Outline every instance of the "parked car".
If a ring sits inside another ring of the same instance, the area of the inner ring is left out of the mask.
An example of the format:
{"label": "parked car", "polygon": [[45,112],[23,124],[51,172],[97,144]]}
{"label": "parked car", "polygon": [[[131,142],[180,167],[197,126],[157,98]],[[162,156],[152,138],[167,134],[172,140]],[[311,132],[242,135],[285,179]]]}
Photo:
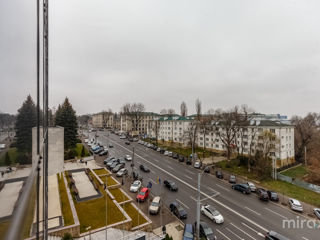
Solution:
{"label": "parked car", "polygon": [[169,205],[170,211],[180,219],[186,219],[187,217],[187,213],[185,209],[177,202],[175,202],[177,201],[173,202]]}
{"label": "parked car", "polygon": [[135,181],[134,181],[130,187],[130,192],[137,192],[140,188],[142,183],[140,182],[142,181],[137,180]]}
{"label": "parked car", "polygon": [[140,180],[141,182],[142,178],[142,175],[141,177],[137,171],[133,171],[132,174],[133,179],[136,180]]}
{"label": "parked car", "polygon": [[138,138],[134,137],[136,138],[133,138],[134,143],[135,142],[138,142]]}
{"label": "parked car", "polygon": [[195,161],[194,166],[194,168],[200,169],[202,165],[201,161]]}
{"label": "parked car", "polygon": [[183,155],[180,155],[179,158],[179,162],[184,162],[185,158]]}
{"label": "parked car", "polygon": [[215,173],[217,178],[222,179],[223,179],[223,173],[219,170],[218,169]]}
{"label": "parked car", "polygon": [[108,150],[104,150],[100,152],[99,155],[99,156],[103,156],[108,154]]}
{"label": "parked car", "polygon": [[158,147],[156,151],[159,152],[161,151],[161,148]]}
{"label": "parked car", "polygon": [[169,158],[170,157],[172,157],[172,153],[173,154],[170,150],[168,153]]}
{"label": "parked car", "polygon": [[119,163],[126,164],[126,160],[124,158],[120,158],[119,161]]}
{"label": "parked car", "polygon": [[99,147],[98,149],[94,151],[95,154],[99,154],[103,151],[104,151],[103,147]]}
{"label": "parked car", "polygon": [[118,159],[113,159],[106,164],[106,165],[109,170],[111,167],[115,162],[118,163]]}
{"label": "parked car", "polygon": [[269,200],[269,198],[268,194],[266,190],[262,188],[257,188],[256,191],[260,200],[267,201]]}
{"label": "parked car", "polygon": [[166,150],[163,154],[166,156],[168,156],[169,152],[167,151]]}
{"label": "parked car", "polygon": [[144,201],[148,198],[149,194],[149,191],[151,191],[147,188],[145,187],[141,189],[136,198],[138,202]]}
{"label": "parked car", "polygon": [[125,135],[121,135],[120,138],[121,139],[126,139],[126,136]]}
{"label": "parked car", "polygon": [[143,171],[146,172],[150,172],[150,169],[146,166],[142,164],[138,167]]}
{"label": "parked car", "polygon": [[159,196],[155,196],[157,197],[154,197],[149,207],[149,213],[152,214],[158,214],[161,206],[161,197]]}
{"label": "parked car", "polygon": [[116,175],[117,177],[121,177],[127,175],[128,174],[128,170],[125,168],[123,168],[119,170]]}
{"label": "parked car", "polygon": [[249,186],[247,184],[241,183],[243,184],[234,184],[232,185],[232,189],[239,191],[245,194],[250,194],[251,192]]}
{"label": "parked car", "polygon": [[210,173],[210,167],[208,166],[207,165],[204,169],[205,174],[206,173]]}
{"label": "parked car", "polygon": [[121,163],[117,164],[119,165],[115,165],[117,166],[113,168],[112,171],[114,173],[116,173],[121,169],[125,167],[125,164]]}
{"label": "parked car", "polygon": [[236,176],[234,175],[230,175],[229,179],[229,183],[231,183],[235,184],[236,182]]}
{"label": "parked car", "polygon": [[172,156],[172,158],[177,159],[179,158],[179,155],[177,153],[173,153]]}
{"label": "parked car", "polygon": [[160,154],[164,154],[166,151],[164,149],[160,149],[159,153],[160,151]]}
{"label": "parked car", "polygon": [[116,158],[113,157],[110,157],[104,160],[104,164],[106,164],[112,160]]}
{"label": "parked car", "polygon": [[133,138],[128,138],[128,141],[133,142]]}
{"label": "parked car", "polygon": [[256,186],[251,182],[247,182],[248,185],[251,191],[252,192],[256,192]]}
{"label": "parked car", "polygon": [[[213,230],[210,228],[206,222],[200,221],[199,231],[200,231],[199,233],[200,239],[212,240],[216,240],[217,239],[215,235],[214,234]],[[195,223],[195,227],[197,225],[196,221]]]}
{"label": "parked car", "polygon": [[126,145],[130,145],[130,142],[128,141],[125,142]]}
{"label": "parked car", "polygon": [[191,165],[192,164],[192,160],[191,159],[186,157],[186,163],[187,165]]}
{"label": "parked car", "polygon": [[124,159],[128,161],[132,161],[132,157],[129,155],[125,155]]}
{"label": "parked car", "polygon": [[109,148],[113,148],[113,145],[111,144],[109,144]]}
{"label": "parked car", "polygon": [[208,217],[209,218],[216,223],[221,224],[224,222],[224,219],[222,215],[212,206],[207,204],[208,205],[205,205],[201,206],[201,213]]}
{"label": "parked car", "polygon": [[320,219],[320,209],[318,208],[314,208],[313,211],[317,218]]}
{"label": "parked car", "polygon": [[289,201],[290,208],[295,211],[302,212],[303,212],[303,207],[302,205],[298,200],[290,198]]}
{"label": "parked car", "polygon": [[115,161],[111,164],[109,168],[112,170],[119,164],[119,160],[118,160],[116,161]]}
{"label": "parked car", "polygon": [[269,190],[268,189],[267,193],[269,197],[270,200],[273,201],[277,201],[275,202],[279,201],[279,198],[277,193],[273,191]]}
{"label": "parked car", "polygon": [[269,233],[268,231],[265,237],[266,240],[289,240],[289,238],[287,238],[280,234],[273,231],[269,231]]}
{"label": "parked car", "polygon": [[194,238],[194,229],[192,224],[185,224],[184,229],[183,236],[182,240],[193,240]]}
{"label": "parked car", "polygon": [[164,184],[166,188],[167,187],[170,191],[178,191],[178,188],[176,184],[174,184],[176,183],[170,180],[164,180]]}

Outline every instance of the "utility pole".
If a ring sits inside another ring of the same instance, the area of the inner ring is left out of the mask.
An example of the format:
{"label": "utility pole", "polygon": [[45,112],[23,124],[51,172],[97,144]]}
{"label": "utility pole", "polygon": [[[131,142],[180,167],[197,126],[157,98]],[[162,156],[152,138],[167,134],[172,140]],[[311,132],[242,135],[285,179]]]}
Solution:
{"label": "utility pole", "polygon": [[305,145],[304,149],[305,153],[305,167],[307,167],[307,149]]}
{"label": "utility pole", "polygon": [[197,211],[196,215],[197,219],[196,223],[197,239],[201,239],[199,237],[200,219],[200,187],[201,177],[201,173],[198,173],[198,187],[197,192],[198,190],[197,205]]}

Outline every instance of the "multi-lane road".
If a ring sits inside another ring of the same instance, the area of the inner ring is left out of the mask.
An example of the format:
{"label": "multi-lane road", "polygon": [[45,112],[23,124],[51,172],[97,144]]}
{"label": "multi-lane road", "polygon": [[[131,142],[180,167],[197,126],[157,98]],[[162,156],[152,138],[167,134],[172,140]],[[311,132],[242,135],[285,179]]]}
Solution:
{"label": "multi-lane road", "polygon": [[[234,239],[242,239],[259,240],[263,239],[267,231],[272,230],[278,232],[292,240],[313,240],[320,239],[320,229],[314,228],[309,228],[304,223],[304,227],[298,226],[289,228],[287,223],[285,227],[283,225],[286,220],[293,220],[296,224],[309,219],[290,210],[286,207],[270,202],[263,202],[259,200],[255,194],[245,195],[231,189],[231,185],[226,182],[217,178],[209,174],[201,173],[201,204],[209,204],[215,206],[223,216],[225,220],[223,224],[217,225],[201,214],[201,219],[207,222],[212,228],[219,239],[233,240]],[[155,195],[162,195],[167,206],[174,201],[178,202],[188,211],[188,218],[183,222],[192,224],[196,221],[197,197],[197,185],[198,175],[201,171],[157,152],[137,143],[131,143],[131,145],[125,145],[125,140],[119,139],[119,136],[106,132],[99,132],[98,142],[104,145],[113,144],[114,148],[110,149],[110,156],[121,157],[127,154],[132,154],[134,147],[134,159],[135,167],[138,171],[140,164],[145,164],[151,169],[150,173],[140,172],[143,177],[143,182],[145,186],[149,181],[153,183],[151,191]],[[168,179],[175,181],[179,188],[178,192],[171,192],[156,182],[159,177],[162,181]]]}

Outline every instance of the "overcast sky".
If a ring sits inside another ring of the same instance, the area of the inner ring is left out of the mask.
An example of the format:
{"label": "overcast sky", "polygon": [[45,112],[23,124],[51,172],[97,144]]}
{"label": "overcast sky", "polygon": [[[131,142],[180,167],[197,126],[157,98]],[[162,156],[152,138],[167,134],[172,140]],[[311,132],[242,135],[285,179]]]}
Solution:
{"label": "overcast sky", "polygon": [[[246,104],[257,111],[264,113],[279,113],[291,116],[295,114],[303,115],[311,111],[320,112],[320,0],[229,0],[225,1],[167,0],[128,0],[124,1],[82,0],[54,0],[49,3],[50,40],[49,57],[50,106],[57,106],[67,95],[78,114],[93,113],[110,108],[117,112],[125,102],[141,102],[145,104],[146,110],[158,112],[163,108],[174,108],[178,113],[181,100],[186,101],[190,113],[194,113],[194,100],[199,97],[203,104],[203,110],[222,108],[226,109],[236,105]],[[36,1],[0,0],[0,111],[4,112],[15,113],[29,93],[36,99]]]}

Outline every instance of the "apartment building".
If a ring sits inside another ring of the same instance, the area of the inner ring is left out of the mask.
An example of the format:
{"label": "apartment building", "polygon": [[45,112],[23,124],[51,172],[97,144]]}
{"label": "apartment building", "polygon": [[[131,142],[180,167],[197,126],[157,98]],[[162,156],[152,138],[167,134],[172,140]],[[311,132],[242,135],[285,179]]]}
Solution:
{"label": "apartment building", "polygon": [[120,130],[124,132],[138,131],[140,135],[141,134],[147,134],[148,128],[149,125],[150,127],[150,124],[155,118],[159,116],[159,114],[151,112],[142,112],[144,113],[139,113],[138,120],[138,122],[134,115],[123,114],[120,114]]}
{"label": "apartment building", "polygon": [[109,128],[113,127],[113,123],[114,117],[113,113],[107,112],[102,112],[100,113],[99,113],[92,115],[92,126],[96,128]]}

